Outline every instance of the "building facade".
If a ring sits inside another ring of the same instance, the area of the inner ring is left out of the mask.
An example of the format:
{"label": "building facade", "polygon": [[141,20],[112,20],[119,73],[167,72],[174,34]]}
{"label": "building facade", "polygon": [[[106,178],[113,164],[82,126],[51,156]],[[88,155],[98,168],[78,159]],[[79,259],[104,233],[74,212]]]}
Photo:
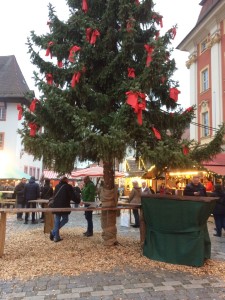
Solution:
{"label": "building facade", "polygon": [[42,172],[42,161],[34,160],[34,157],[24,151],[18,131],[22,126],[23,119],[18,120],[18,105],[25,104],[29,105],[29,102],[26,98],[26,93],[31,92],[17,63],[15,56],[11,55],[12,56],[0,56],[0,161],[1,167],[0,174],[0,178],[7,176],[6,174],[15,174],[15,170],[26,173],[30,176],[35,176],[35,178],[39,180]]}
{"label": "building facade", "polygon": [[210,142],[219,126],[225,121],[225,0],[203,0],[198,4],[202,6],[196,25],[182,41],[178,46],[177,49],[189,52],[189,58],[186,64],[187,68],[190,69],[190,104],[196,106],[196,118],[193,122],[190,127],[190,139],[194,139],[202,144]]}

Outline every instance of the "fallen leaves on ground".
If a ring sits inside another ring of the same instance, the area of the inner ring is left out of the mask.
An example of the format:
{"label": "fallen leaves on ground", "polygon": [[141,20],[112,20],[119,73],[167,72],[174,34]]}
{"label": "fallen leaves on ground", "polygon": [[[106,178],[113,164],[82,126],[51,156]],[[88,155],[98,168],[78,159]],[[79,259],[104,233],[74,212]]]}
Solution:
{"label": "fallen leaves on ground", "polygon": [[31,278],[42,276],[59,274],[67,276],[93,272],[108,272],[115,269],[136,268],[145,271],[149,271],[156,269],[184,272],[190,273],[197,276],[216,276],[225,280],[225,275],[223,275],[225,267],[225,262],[212,260],[207,260],[204,266],[198,268],[179,265],[175,265],[151,260],[143,256],[138,239],[118,236],[118,240],[119,244],[117,246],[109,247],[104,246],[100,231],[93,236],[88,238],[83,236],[83,229],[79,228],[69,229],[63,228],[60,233],[64,240],[57,243],[50,241],[48,234],[43,234],[43,229],[34,229],[29,231],[10,233],[6,240],[4,255],[0,260],[0,279],[5,280],[16,278],[25,280]]}

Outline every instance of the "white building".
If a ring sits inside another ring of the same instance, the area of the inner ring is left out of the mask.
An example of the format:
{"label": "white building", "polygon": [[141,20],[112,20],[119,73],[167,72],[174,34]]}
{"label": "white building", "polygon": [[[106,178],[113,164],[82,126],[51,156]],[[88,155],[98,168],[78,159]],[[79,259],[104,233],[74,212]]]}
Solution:
{"label": "white building", "polygon": [[26,98],[26,93],[30,91],[16,60],[15,56],[11,55],[12,56],[0,56],[0,179],[8,177],[9,178],[21,177],[19,174],[26,173],[28,178],[33,175],[38,181],[42,173],[42,161],[34,160],[33,156],[24,152],[21,142],[21,138],[17,131],[22,127],[23,119],[18,120],[18,112],[17,105],[22,104],[30,104]]}

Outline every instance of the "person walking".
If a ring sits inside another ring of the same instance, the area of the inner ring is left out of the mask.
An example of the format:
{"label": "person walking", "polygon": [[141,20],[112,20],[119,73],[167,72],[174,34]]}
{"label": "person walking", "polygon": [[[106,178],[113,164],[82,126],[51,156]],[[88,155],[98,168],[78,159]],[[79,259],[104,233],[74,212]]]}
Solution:
{"label": "person walking", "polygon": [[[73,188],[68,182],[68,178],[64,176],[60,181],[58,185],[56,185],[54,193],[54,203],[53,207],[56,208],[70,208],[70,202],[73,198]],[[69,214],[72,212],[66,212],[62,211],[60,212],[54,212],[54,227],[52,231],[50,233],[50,240],[51,240],[55,242],[59,242],[63,240],[60,236],[60,230],[69,220]]]}
{"label": "person walking", "polygon": [[200,181],[200,177],[199,175],[195,175],[192,177],[192,181],[188,184],[186,186],[183,193],[184,196],[207,196],[206,189],[203,184],[202,185]]}
{"label": "person walking", "polygon": [[[132,181],[133,187],[130,193],[129,198],[129,202],[134,204],[136,203],[140,204],[141,202],[141,189],[138,185],[138,182],[136,181]],[[139,214],[138,209],[132,209],[133,212],[135,223],[134,225],[131,225],[135,228],[139,228],[140,226]]]}
{"label": "person walking", "polygon": [[[89,207],[90,205],[91,204],[86,202],[94,202],[95,200],[95,195],[96,189],[94,184],[91,180],[89,176],[85,176],[87,177],[84,177],[84,186],[81,192],[82,198],[82,202],[83,202],[85,207]],[[87,237],[93,236],[93,211],[85,211],[85,218],[87,221],[87,230],[83,234]]]}
{"label": "person walking", "polygon": [[224,229],[225,231],[225,193],[223,190],[221,185],[220,184],[216,184],[214,188],[214,190],[211,196],[214,197],[219,197],[219,200],[216,201],[216,204],[214,209],[213,214],[214,219],[216,228],[216,234],[214,234],[214,236],[221,237],[222,235],[222,229]]}
{"label": "person walking", "polygon": [[[40,191],[41,199],[45,199],[46,200],[50,199],[53,195],[53,189],[50,183],[50,179],[46,178],[44,184],[44,186],[42,186]],[[42,213],[40,219],[44,220],[44,213]],[[42,209],[44,207],[43,203],[42,205]],[[44,222],[43,220],[42,222]]]}
{"label": "person walking", "polygon": [[[26,203],[25,204],[24,194],[24,190],[26,182],[26,178],[22,178],[20,182],[16,186],[14,190],[14,192],[16,196],[16,208],[24,208]],[[18,221],[22,221],[23,220],[22,215],[23,217],[23,213],[17,213],[17,219]]]}
{"label": "person walking", "polygon": [[[36,203],[31,203],[28,201],[33,200],[38,200],[36,199],[40,198],[40,190],[39,186],[35,181],[35,177],[33,176],[31,176],[29,182],[25,185],[24,192],[24,196],[26,204],[26,208],[34,208],[36,207]],[[36,224],[38,223],[36,219],[35,221],[35,212],[32,212],[32,224]],[[26,213],[25,216],[25,220],[24,224],[28,224],[28,221],[29,213]]]}

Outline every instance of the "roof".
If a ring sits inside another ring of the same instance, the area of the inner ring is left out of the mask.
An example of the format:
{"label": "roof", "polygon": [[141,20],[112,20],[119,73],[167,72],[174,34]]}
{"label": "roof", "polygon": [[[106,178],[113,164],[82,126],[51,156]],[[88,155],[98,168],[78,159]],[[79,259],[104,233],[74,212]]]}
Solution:
{"label": "roof", "polygon": [[220,3],[222,6],[223,2],[222,0],[203,0],[198,4],[203,6],[202,7],[197,22],[195,26],[186,36],[179,44],[176,48],[177,49],[179,49],[183,51],[188,51],[188,49],[186,49],[186,43],[192,39],[193,39],[194,34],[199,31],[199,28],[204,25],[204,22],[210,14],[213,15],[213,11],[220,11]]}
{"label": "roof", "polygon": [[[42,177],[45,178],[59,180],[62,178],[62,174],[61,176],[60,174],[56,172],[51,170],[45,170],[47,169],[43,170]],[[70,174],[65,174],[65,176],[66,176],[70,179],[74,178],[73,177],[72,178]]]}
{"label": "roof", "polygon": [[24,102],[25,99],[26,101],[26,93],[31,92],[25,80],[20,68],[14,55],[9,55],[11,56],[0,56],[0,101],[15,102]]}
{"label": "roof", "polygon": [[207,161],[203,162],[203,166],[210,171],[215,173],[219,175],[225,176],[225,153],[220,153],[216,155],[213,160],[209,161]]}

